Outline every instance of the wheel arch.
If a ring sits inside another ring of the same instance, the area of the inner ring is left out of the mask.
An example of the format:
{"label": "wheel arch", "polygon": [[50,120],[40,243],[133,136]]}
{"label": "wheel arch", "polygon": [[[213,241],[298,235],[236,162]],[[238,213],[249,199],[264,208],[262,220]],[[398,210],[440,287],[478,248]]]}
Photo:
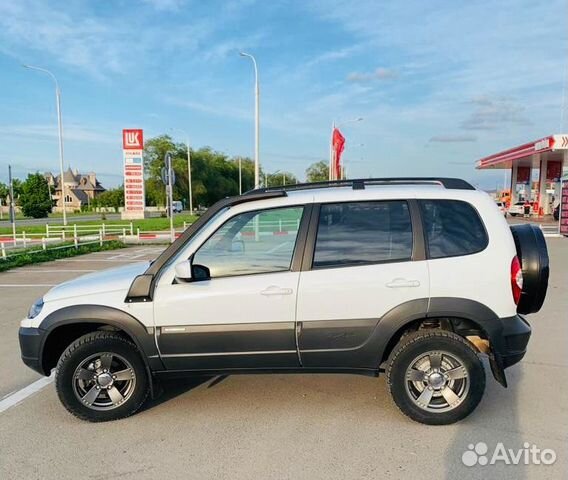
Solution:
{"label": "wheel arch", "polygon": [[386,361],[395,346],[405,333],[419,328],[424,325],[431,324],[435,329],[440,323],[443,328],[465,336],[478,334],[499,348],[502,325],[497,315],[490,308],[476,301],[463,298],[440,297],[407,302],[389,311],[379,322],[377,328],[379,365]]}
{"label": "wheel arch", "polygon": [[99,305],[76,305],[62,308],[48,315],[38,327],[46,332],[42,343],[40,347],[39,356],[43,371],[48,375],[50,371],[57,363],[60,356],[68,345],[81,336],[87,333],[98,330],[112,330],[120,332],[132,341],[140,352],[143,360],[149,371],[163,369],[154,338],[154,327],[147,328],[136,318],[124,311],[111,307]]}

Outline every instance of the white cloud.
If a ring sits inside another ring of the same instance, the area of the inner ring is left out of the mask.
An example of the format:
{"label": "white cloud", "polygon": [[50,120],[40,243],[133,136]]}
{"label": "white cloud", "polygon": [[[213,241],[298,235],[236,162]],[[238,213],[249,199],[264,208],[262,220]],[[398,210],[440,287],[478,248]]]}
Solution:
{"label": "white cloud", "polygon": [[382,67],[380,67],[371,72],[352,72],[347,76],[347,80],[351,82],[367,82],[375,80],[390,80],[394,79],[398,77],[398,73],[394,70]]}
{"label": "white cloud", "polygon": [[[0,0],[0,52],[13,57],[24,63],[40,60],[42,64],[61,64],[104,81],[115,75],[126,75],[134,71],[141,72],[141,65],[146,69],[163,61],[164,56],[181,50],[205,56],[215,42],[206,42],[223,23],[223,16],[194,18],[190,23],[172,22],[158,22],[143,8],[125,10],[115,9],[112,16],[95,15],[88,5],[82,4],[82,8],[73,8],[73,4],[48,3],[37,0],[19,0],[15,2]],[[155,8],[170,9],[181,3],[172,1],[160,2],[152,2]]]}
{"label": "white cloud", "polygon": [[506,128],[513,126],[530,126],[532,123],[524,107],[507,98],[497,98],[493,99],[486,95],[476,97],[470,102],[476,107],[461,124],[461,128],[468,130],[494,130]]}
{"label": "white cloud", "polygon": [[430,138],[429,142],[446,143],[456,143],[473,142],[477,141],[477,137],[470,135],[437,135]]}
{"label": "white cloud", "polygon": [[[75,124],[67,124],[63,123],[63,135],[64,141],[104,144],[120,144],[120,129],[118,128],[112,130],[102,130],[99,128],[89,128]],[[41,141],[48,139],[58,139],[58,133],[56,123],[52,124],[7,125],[0,125],[0,137],[6,138],[21,137],[27,139],[28,142],[36,140]]]}

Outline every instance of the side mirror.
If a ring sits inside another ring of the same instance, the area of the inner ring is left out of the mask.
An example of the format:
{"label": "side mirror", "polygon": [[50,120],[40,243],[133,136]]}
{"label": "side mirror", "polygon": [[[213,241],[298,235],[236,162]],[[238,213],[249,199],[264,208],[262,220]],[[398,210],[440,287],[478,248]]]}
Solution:
{"label": "side mirror", "polygon": [[176,279],[185,282],[190,282],[201,281],[210,279],[210,270],[206,266],[197,264],[192,265],[191,260],[185,260],[175,265],[175,275]]}
{"label": "side mirror", "polygon": [[198,264],[194,264],[193,266],[192,264],[192,275],[193,281],[197,281],[210,280],[211,276],[210,275],[210,269],[207,267],[203,265]]}
{"label": "side mirror", "polygon": [[192,280],[192,266],[190,260],[185,260],[175,265],[175,277],[180,280],[188,282]]}

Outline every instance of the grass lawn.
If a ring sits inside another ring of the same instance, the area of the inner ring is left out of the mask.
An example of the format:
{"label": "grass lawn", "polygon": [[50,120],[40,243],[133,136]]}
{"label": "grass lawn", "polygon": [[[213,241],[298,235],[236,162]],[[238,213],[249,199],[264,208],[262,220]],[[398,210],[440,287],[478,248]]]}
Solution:
{"label": "grass lawn", "polygon": [[5,259],[0,258],[0,272],[26,265],[40,263],[54,260],[62,258],[66,258],[99,251],[113,250],[126,247],[123,243],[118,241],[107,241],[102,246],[97,243],[86,245],[81,245],[77,248],[70,246],[66,248],[50,249],[44,251],[40,248],[33,248],[25,250],[18,250],[16,256],[13,251],[8,253],[8,257]]}
{"label": "grass lawn", "polygon": [[[138,228],[142,231],[148,231],[169,230],[169,218],[154,217],[145,219],[132,221],[134,231]],[[129,230],[130,226],[130,221],[112,220],[106,220],[86,221],[77,223],[78,226],[93,225],[120,225]],[[28,234],[42,233],[46,232],[45,224],[41,225],[25,225],[19,226],[16,221],[16,229],[18,234],[24,231]],[[178,228],[183,226],[184,221],[188,223],[194,222],[197,217],[186,213],[182,213],[174,216],[174,226]],[[13,231],[9,223],[7,227],[0,227],[0,235],[11,235]],[[73,232],[73,223],[71,217],[69,223],[66,229],[67,232]],[[53,225],[54,232],[61,232],[60,225]],[[48,224],[50,219],[45,219]]]}

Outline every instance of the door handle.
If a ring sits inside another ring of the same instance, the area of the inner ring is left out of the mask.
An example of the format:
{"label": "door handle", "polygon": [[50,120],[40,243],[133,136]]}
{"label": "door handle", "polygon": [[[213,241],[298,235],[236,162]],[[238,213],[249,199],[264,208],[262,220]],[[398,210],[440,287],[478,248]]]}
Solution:
{"label": "door handle", "polygon": [[261,295],[267,296],[284,295],[290,295],[293,293],[293,289],[289,288],[283,288],[276,286],[272,285],[261,291]]}
{"label": "door handle", "polygon": [[409,280],[402,278],[396,278],[391,281],[387,283],[386,282],[386,287],[391,288],[398,288],[419,287],[420,285],[420,281],[416,280]]}

